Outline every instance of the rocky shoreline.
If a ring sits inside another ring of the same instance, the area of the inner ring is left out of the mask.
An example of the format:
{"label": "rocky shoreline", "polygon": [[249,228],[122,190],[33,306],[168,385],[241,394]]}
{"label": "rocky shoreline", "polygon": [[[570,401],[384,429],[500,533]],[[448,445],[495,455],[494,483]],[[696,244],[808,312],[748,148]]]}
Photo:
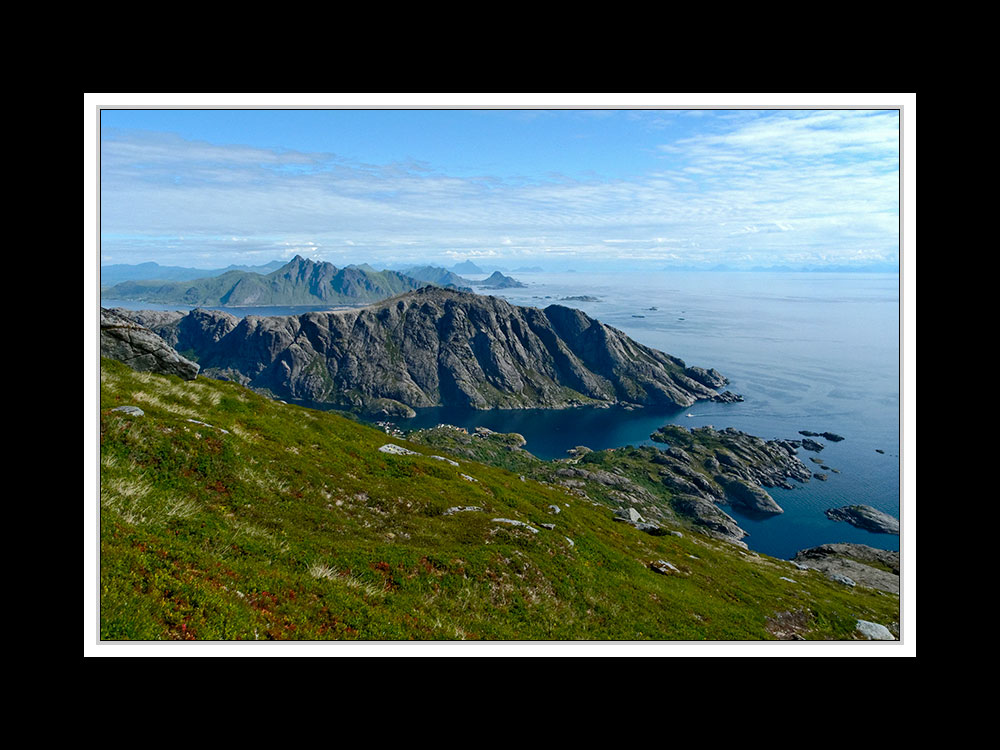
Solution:
{"label": "rocky shoreline", "polygon": [[801,568],[818,570],[832,579],[851,587],[860,585],[895,594],[900,593],[900,552],[881,550],[866,545],[843,543],[833,543],[802,550],[797,553],[793,562]]}
{"label": "rocky shoreline", "polygon": [[875,533],[882,533],[894,535],[900,535],[900,525],[898,519],[867,505],[849,505],[826,510],[825,514],[830,520],[847,522],[856,527]]}

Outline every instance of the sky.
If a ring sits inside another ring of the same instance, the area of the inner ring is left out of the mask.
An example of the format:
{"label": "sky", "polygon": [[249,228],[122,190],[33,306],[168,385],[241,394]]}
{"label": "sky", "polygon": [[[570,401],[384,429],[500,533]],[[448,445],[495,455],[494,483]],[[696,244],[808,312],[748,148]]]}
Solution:
{"label": "sky", "polygon": [[546,269],[895,266],[900,259],[900,99],[813,108],[766,108],[741,102],[684,108],[668,100],[608,108],[599,98],[565,110],[535,99],[528,106],[436,109],[410,101],[415,108],[310,109],[260,100],[249,110],[192,96],[192,107],[172,102],[150,109],[111,94],[99,103],[99,255],[101,264],[155,262],[214,269],[234,263],[256,265],[300,255],[341,265],[366,262],[380,268],[429,263],[448,266],[467,259],[511,268],[538,265]]}

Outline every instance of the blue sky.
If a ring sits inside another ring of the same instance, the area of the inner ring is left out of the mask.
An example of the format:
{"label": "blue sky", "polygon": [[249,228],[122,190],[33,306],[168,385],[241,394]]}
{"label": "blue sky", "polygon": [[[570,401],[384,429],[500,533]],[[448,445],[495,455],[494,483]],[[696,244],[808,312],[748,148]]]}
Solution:
{"label": "blue sky", "polygon": [[898,111],[873,109],[594,109],[554,109],[298,109],[104,109],[100,117],[100,254],[102,264],[144,262],[212,268],[235,263],[258,264],[299,254],[339,264],[368,262],[378,267],[430,262],[447,266],[464,259],[509,266],[578,267],[771,266],[895,264],[899,260],[900,120]]}

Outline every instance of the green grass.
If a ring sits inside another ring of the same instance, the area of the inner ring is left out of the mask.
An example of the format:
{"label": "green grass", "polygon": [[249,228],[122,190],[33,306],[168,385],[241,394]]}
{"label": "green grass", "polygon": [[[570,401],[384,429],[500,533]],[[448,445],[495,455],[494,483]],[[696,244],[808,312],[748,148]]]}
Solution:
{"label": "green grass", "polygon": [[[138,373],[117,362],[102,360],[100,414],[100,635],[103,640],[609,640],[761,640],[775,638],[773,623],[793,612],[806,639],[852,639],[857,618],[890,624],[898,621],[898,597],[838,585],[819,575],[694,534],[654,538],[613,520],[610,508],[581,498],[561,486],[519,477],[537,460],[516,449],[469,442],[468,450],[505,455],[509,468],[479,463],[461,451],[403,441],[341,416],[268,400],[234,383],[199,378],[194,381]],[[682,573],[665,577],[648,568],[657,558],[671,561]],[[388,455],[377,449],[390,441],[420,455]],[[540,529],[538,533],[491,520],[499,517],[519,520]],[[131,403],[146,413],[136,418],[111,409]],[[442,513],[453,506],[481,506],[485,512]],[[449,454],[459,468],[432,457]]]}

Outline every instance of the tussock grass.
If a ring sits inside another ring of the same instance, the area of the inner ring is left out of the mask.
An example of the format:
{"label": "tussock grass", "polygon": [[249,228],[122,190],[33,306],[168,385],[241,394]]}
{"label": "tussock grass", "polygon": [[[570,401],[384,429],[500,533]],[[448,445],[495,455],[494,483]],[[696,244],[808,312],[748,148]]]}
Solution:
{"label": "tussock grass", "polygon": [[116,514],[126,523],[133,525],[142,525],[160,526],[172,519],[185,519],[194,516],[198,511],[198,505],[188,498],[164,497],[156,491],[150,481],[141,476],[109,476],[103,475],[101,485],[101,507]]}
{"label": "tussock grass", "polygon": [[371,598],[383,598],[388,594],[384,586],[380,587],[358,579],[348,574],[341,572],[334,568],[321,563],[315,563],[309,567],[309,574],[316,578],[333,581],[360,592]]}
{"label": "tussock grass", "polygon": [[199,418],[199,412],[195,410],[176,403],[165,401],[152,393],[141,391],[136,391],[131,394],[131,399],[144,405],[180,416],[188,418]]}
{"label": "tussock grass", "polygon": [[240,423],[234,423],[229,428],[231,433],[235,435],[245,442],[254,443],[259,442],[259,437],[254,433],[246,429]]}

